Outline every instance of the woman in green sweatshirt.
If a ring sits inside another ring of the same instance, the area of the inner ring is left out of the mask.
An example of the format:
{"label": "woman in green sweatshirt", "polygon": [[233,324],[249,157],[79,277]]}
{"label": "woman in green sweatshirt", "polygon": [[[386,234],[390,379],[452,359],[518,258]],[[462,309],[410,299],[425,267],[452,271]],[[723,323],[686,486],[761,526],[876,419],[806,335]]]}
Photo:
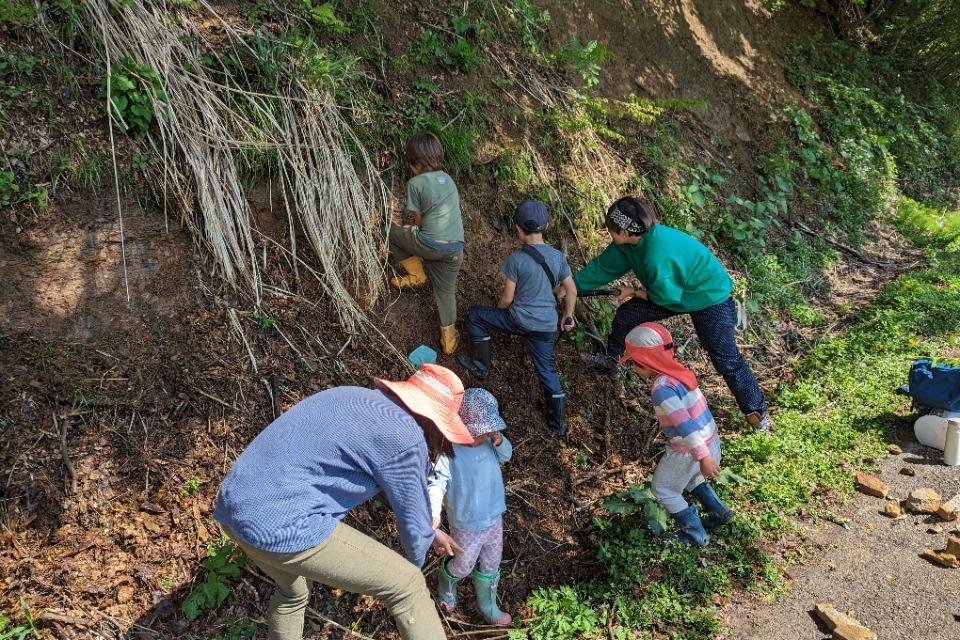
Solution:
{"label": "woman in green sweatshirt", "polygon": [[750,424],[760,430],[770,430],[772,426],[764,396],[749,366],[737,348],[735,337],[736,307],[731,295],[732,281],[715,255],[699,241],[686,233],[658,223],[652,206],[632,197],[618,199],[608,210],[605,223],[613,242],[573,277],[578,291],[600,288],[632,271],[643,286],[639,289],[621,288],[620,300],[627,300],[617,309],[605,355],[584,357],[590,365],[613,372],[624,349],[624,339],[631,329],[645,322],[656,322],[678,314],[689,314],[701,344],[707,351],[716,370],[722,375]]}

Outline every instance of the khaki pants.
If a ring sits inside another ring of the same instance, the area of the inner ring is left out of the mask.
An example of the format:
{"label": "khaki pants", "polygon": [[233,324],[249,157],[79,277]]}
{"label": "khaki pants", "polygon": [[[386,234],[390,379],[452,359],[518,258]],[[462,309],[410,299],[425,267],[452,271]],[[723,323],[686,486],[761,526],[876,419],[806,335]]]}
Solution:
{"label": "khaki pants", "polygon": [[313,581],[332,587],[372,596],[384,602],[395,620],[403,640],[444,640],[446,636],[420,569],[392,550],[341,522],[331,535],[318,546],[297,553],[273,553],[255,548],[231,536],[239,547],[268,575],[276,582],[277,588],[270,601],[267,619],[269,640],[302,640],[305,614]]}
{"label": "khaki pants", "polygon": [[406,228],[392,224],[389,233],[389,252],[396,259],[402,261],[414,255],[420,256],[424,262],[424,269],[432,285],[441,325],[446,326],[455,324],[457,318],[456,281],[463,258],[463,250],[449,251],[438,250],[424,243],[417,234]]}

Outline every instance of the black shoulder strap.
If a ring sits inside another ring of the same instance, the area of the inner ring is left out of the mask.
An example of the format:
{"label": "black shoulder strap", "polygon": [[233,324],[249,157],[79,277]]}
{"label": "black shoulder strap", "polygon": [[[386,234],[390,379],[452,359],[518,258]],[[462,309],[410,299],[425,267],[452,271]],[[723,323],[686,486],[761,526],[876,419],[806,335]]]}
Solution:
{"label": "black shoulder strap", "polygon": [[545,259],[540,252],[535,249],[530,245],[524,244],[521,249],[525,254],[529,256],[542,267],[550,285],[552,290],[556,288],[557,284],[555,277],[547,265]]}

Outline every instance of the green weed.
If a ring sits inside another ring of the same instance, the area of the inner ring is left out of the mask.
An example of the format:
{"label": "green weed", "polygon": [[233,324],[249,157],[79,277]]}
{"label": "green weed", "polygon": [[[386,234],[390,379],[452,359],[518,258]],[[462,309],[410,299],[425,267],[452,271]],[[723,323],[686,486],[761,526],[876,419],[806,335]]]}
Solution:
{"label": "green weed", "polygon": [[497,182],[524,192],[535,181],[535,171],[532,156],[526,148],[519,144],[511,142],[507,144],[494,161],[492,167],[493,175]]}
{"label": "green weed", "polygon": [[35,13],[34,3],[26,0],[8,0],[0,5],[0,24],[6,24],[21,25],[29,23],[32,20]]}
{"label": "green weed", "polygon": [[99,188],[108,174],[110,158],[90,148],[81,139],[75,139],[68,143],[57,147],[55,154],[55,166],[53,170],[52,184],[55,191],[62,183],[72,190],[95,190]]}
{"label": "green weed", "polygon": [[204,482],[199,476],[194,476],[184,482],[181,488],[181,494],[185,496],[195,495]]}
{"label": "green weed", "polygon": [[251,620],[235,620],[230,622],[225,630],[214,636],[214,640],[247,640],[254,637],[256,630],[256,623]]}
{"label": "green weed", "polygon": [[351,30],[348,24],[336,15],[336,11],[332,2],[324,2],[317,4],[312,0],[302,0],[300,7],[302,15],[308,19],[312,24],[322,30],[337,34],[348,34]]}
{"label": "green weed", "polygon": [[274,318],[261,312],[254,313],[254,319],[260,329],[265,331],[274,327],[276,323]]}
{"label": "green weed", "polygon": [[13,623],[9,617],[5,615],[0,615],[0,640],[20,640],[35,639],[39,640],[42,636],[37,628],[35,620],[23,598],[20,598],[20,605],[24,621],[24,623],[13,627]]}
{"label": "green weed", "polygon": [[536,617],[529,627],[529,637],[539,640],[561,640],[582,635],[588,637],[599,629],[597,612],[587,604],[588,600],[571,587],[566,585],[554,589],[536,589],[527,601]]}
{"label": "green weed", "polygon": [[143,65],[138,65],[129,59],[124,58],[112,72],[110,78],[110,94],[111,116],[117,120],[121,132],[131,131],[139,138],[145,137],[156,116],[154,111],[153,100],[166,103],[167,97],[159,77],[152,69]]}
{"label": "green weed", "polygon": [[414,60],[423,64],[434,64],[458,69],[467,73],[479,65],[481,52],[479,40],[485,37],[487,30],[481,22],[472,20],[465,15],[453,17],[449,22],[449,30],[438,31],[428,28],[422,30],[418,39],[413,44],[411,54]]}
{"label": "green weed", "polygon": [[18,201],[17,195],[21,189],[16,181],[15,175],[10,170],[0,170],[0,206],[8,206]]}
{"label": "green weed", "polygon": [[505,14],[509,23],[520,36],[521,41],[527,49],[536,55],[541,51],[546,34],[547,26],[550,20],[550,15],[548,11],[539,9],[529,0],[510,0],[504,6]]}
{"label": "green weed", "polygon": [[903,195],[897,202],[897,221],[899,229],[917,244],[933,245],[939,248],[948,248],[956,244],[960,236],[960,216],[957,211],[950,211],[944,208],[931,207]]}
{"label": "green weed", "polygon": [[181,605],[181,610],[188,621],[196,620],[203,612],[216,609],[226,600],[230,593],[230,581],[238,575],[242,566],[247,562],[246,555],[237,547],[225,539],[217,542],[211,540],[207,542],[207,556],[202,563],[206,573],[204,580],[194,585]]}
{"label": "green weed", "polygon": [[578,72],[586,87],[591,88],[598,84],[601,65],[612,56],[612,52],[601,45],[595,39],[584,44],[575,37],[568,42],[563,44],[551,57],[554,63],[559,66],[570,65]]}

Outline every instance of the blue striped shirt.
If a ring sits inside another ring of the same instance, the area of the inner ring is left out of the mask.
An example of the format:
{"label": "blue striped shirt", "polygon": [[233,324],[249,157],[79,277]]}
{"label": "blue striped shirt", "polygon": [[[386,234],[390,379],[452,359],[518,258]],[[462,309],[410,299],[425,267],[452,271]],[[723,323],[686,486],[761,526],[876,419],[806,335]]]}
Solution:
{"label": "blue striped shirt", "polygon": [[410,414],[379,391],[356,387],[336,387],[305,398],[266,427],[239,456],[221,485],[213,518],[231,530],[239,539],[259,549],[277,553],[300,552],[322,543],[350,510],[382,492],[396,513],[400,540],[409,561],[421,567],[434,536],[427,487],[430,462],[422,430]]}

